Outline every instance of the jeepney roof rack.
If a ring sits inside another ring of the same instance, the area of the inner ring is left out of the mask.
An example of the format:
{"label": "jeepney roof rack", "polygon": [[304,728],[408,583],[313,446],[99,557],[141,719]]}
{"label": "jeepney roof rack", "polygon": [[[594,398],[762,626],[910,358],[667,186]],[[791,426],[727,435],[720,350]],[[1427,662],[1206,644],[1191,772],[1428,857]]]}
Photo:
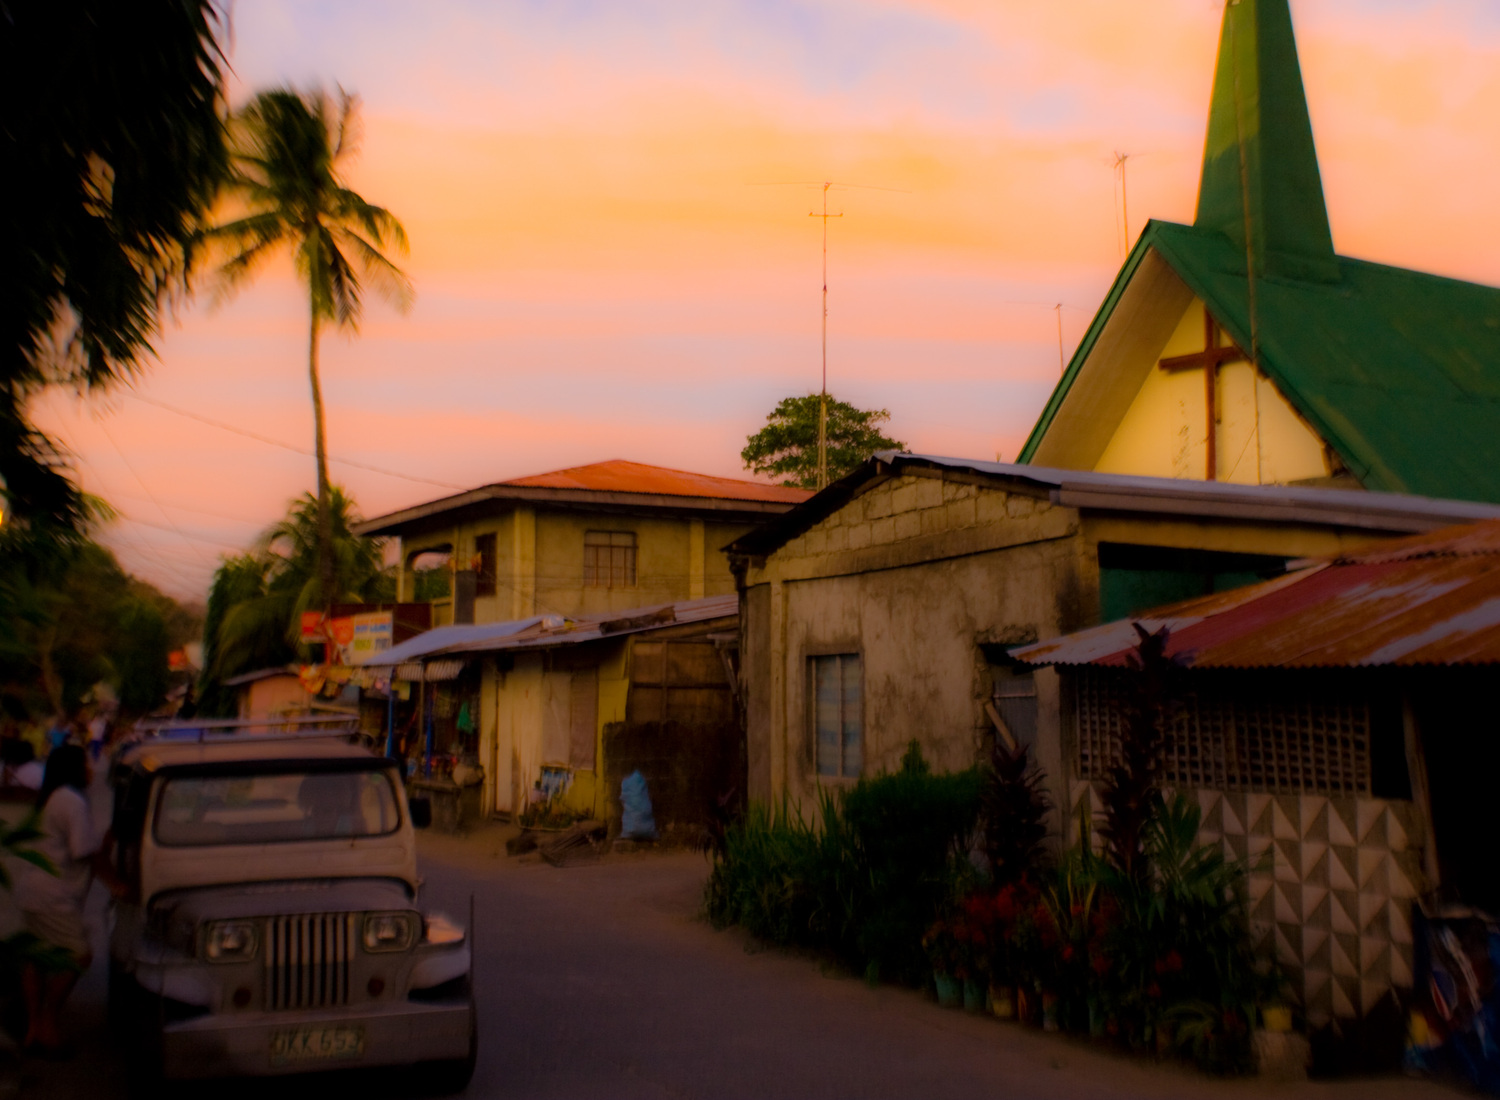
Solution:
{"label": "jeepney roof rack", "polygon": [[348,738],[358,734],[358,715],[351,713],[333,713],[322,715],[229,719],[142,719],[135,724],[134,731],[144,738],[162,738],[184,743],[236,740],[298,740],[314,738]]}

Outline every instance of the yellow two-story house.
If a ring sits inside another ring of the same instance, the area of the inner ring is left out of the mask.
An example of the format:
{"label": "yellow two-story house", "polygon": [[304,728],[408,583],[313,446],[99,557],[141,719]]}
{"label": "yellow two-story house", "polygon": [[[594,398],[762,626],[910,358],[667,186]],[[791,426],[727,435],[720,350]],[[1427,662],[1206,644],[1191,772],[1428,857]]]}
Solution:
{"label": "yellow two-story house", "polygon": [[567,624],[736,593],[723,546],[811,495],[801,490],[615,460],[496,483],[368,520],[355,529],[361,535],[399,539],[398,599],[432,602],[434,630],[424,646],[435,654],[454,639],[485,648],[465,649],[463,659],[403,665],[414,689],[392,712],[395,741],[410,755],[476,761],[485,771],[484,810],[519,813],[535,796],[537,787],[566,769],[570,803],[583,810],[603,810],[604,727],[626,721],[633,645],[571,647],[566,660],[546,648],[510,653],[514,636],[506,625],[542,619],[548,631],[567,630]]}

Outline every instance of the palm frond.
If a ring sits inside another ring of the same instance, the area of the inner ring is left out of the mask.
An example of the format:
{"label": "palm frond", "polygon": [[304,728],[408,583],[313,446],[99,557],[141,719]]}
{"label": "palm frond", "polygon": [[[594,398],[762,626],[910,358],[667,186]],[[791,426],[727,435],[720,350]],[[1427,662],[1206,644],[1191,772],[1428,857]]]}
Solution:
{"label": "palm frond", "polygon": [[385,247],[387,240],[404,255],[409,249],[409,244],[404,228],[398,219],[386,209],[369,203],[356,193],[346,188],[339,188],[334,197],[340,221],[351,221],[361,226],[377,246]]}
{"label": "palm frond", "polygon": [[362,310],[361,288],[358,275],[339,247],[332,231],[322,227],[320,234],[321,241],[320,248],[327,276],[330,300],[336,324],[352,328],[357,326]]}
{"label": "palm frond", "polygon": [[378,292],[403,313],[410,308],[414,295],[412,284],[405,272],[397,266],[371,243],[354,231],[342,228],[335,231],[338,237],[353,252],[366,276]]}

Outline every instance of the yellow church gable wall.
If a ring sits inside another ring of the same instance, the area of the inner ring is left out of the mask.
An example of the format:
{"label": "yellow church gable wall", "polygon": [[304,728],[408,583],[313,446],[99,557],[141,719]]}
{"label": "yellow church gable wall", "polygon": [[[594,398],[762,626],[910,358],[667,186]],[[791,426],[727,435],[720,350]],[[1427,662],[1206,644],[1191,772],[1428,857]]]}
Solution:
{"label": "yellow church gable wall", "polygon": [[[1244,361],[1222,365],[1217,375],[1217,480],[1250,484],[1281,484],[1328,476],[1322,441],[1276,389],[1273,382]],[[1203,479],[1206,473],[1206,396],[1202,370],[1190,369],[1170,372],[1152,368],[1094,467],[1099,472],[1161,477]],[[1204,306],[1196,299],[1187,308],[1157,359],[1191,354],[1203,350]]]}

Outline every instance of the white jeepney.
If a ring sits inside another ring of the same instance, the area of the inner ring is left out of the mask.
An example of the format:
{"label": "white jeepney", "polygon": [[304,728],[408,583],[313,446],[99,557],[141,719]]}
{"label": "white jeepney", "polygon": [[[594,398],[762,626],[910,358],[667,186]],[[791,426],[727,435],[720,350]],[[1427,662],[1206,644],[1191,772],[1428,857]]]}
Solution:
{"label": "white jeepney", "polygon": [[130,895],[117,903],[110,953],[110,1006],[147,1073],[171,1079],[294,1073],[352,1067],[419,1065],[426,1090],[459,1091],[472,1075],[477,1043],[470,946],[465,927],[419,906],[413,810],[423,825],[425,803],[407,801],[397,764],[347,740],[323,735],[200,734],[183,739],[179,730],[125,747],[114,763],[114,860]]}

